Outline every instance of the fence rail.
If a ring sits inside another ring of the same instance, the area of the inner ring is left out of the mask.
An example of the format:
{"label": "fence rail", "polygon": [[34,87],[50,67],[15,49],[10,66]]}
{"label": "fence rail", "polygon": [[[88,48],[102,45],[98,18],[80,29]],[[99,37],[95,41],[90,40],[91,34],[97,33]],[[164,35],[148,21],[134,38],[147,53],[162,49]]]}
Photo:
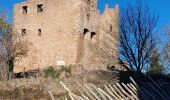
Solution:
{"label": "fence rail", "polygon": [[[102,86],[104,87],[97,87],[96,85],[92,84],[87,84],[81,85],[81,84],[77,82],[77,85],[82,89],[80,90],[84,91],[79,94],[73,93],[61,80],[60,83],[63,87],[68,93],[69,96],[71,100],[170,100],[170,97],[168,97],[166,92],[162,89],[160,85],[154,81],[151,77],[148,76],[148,77],[151,81],[150,82],[142,83],[143,84],[139,86],[134,80],[132,77],[130,77],[131,83],[127,84],[121,83],[107,84]],[[65,98],[65,100],[68,100],[68,98]]]}

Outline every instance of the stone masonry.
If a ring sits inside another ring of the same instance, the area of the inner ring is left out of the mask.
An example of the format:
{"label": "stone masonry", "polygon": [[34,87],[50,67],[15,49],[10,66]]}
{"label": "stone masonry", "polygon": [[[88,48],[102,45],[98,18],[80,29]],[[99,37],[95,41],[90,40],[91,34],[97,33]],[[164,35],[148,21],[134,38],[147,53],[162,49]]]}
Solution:
{"label": "stone masonry", "polygon": [[[88,63],[93,57],[87,57],[90,53],[90,47],[89,43],[92,44],[96,44],[100,45],[100,41],[102,38],[103,34],[107,34],[108,29],[104,30],[105,26],[111,26],[118,34],[118,28],[114,26],[119,22],[115,21],[111,21],[111,19],[116,19],[119,11],[117,6],[113,9],[111,9],[106,5],[104,13],[101,16],[97,8],[97,0],[27,0],[27,1],[20,3],[14,5],[14,27],[13,29],[25,39],[30,42],[29,49],[26,57],[16,60],[14,70],[15,73],[25,71],[31,70],[39,68],[45,68],[51,66],[56,66],[60,62],[67,64],[65,65],[74,64],[72,65],[80,64],[84,65]],[[86,69],[105,69],[105,67],[86,67]]]}

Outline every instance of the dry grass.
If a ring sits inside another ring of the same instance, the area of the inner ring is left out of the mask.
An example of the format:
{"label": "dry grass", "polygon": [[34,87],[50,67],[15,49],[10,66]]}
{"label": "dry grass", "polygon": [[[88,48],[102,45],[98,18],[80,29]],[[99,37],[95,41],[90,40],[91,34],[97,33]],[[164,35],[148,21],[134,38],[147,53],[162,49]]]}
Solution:
{"label": "dry grass", "polygon": [[[128,82],[128,77],[131,76],[134,78],[135,79],[140,82],[145,80],[145,79],[138,77],[133,77],[134,76],[141,76],[134,73],[124,72],[120,72],[100,71],[82,71],[82,73],[76,74],[71,75],[71,77],[66,77],[64,74],[60,76],[60,77],[56,79],[43,77],[35,78],[27,78],[15,79],[8,81],[0,81],[0,100],[24,100],[49,100],[51,99],[48,93],[49,90],[53,93],[54,97],[58,100],[64,100],[65,98],[69,98],[67,91],[65,90],[59,82],[61,81],[65,84],[66,84],[68,88],[72,91],[77,94],[83,93],[82,89],[79,85],[80,83],[83,87],[83,84],[86,84],[91,83],[96,85],[97,86],[102,88],[103,85],[107,84],[111,84],[123,81]],[[168,92],[168,90],[170,88],[166,88]]]}
{"label": "dry grass", "polygon": [[5,90],[7,91],[3,90],[0,90],[0,99],[4,99],[19,100],[36,100],[43,99],[50,100],[50,96],[46,93],[42,92],[44,91],[37,87],[35,88],[16,88],[13,90],[7,90],[9,91]]}
{"label": "dry grass", "polygon": [[116,80],[114,75],[109,72],[103,71],[85,71],[80,74],[76,75],[72,75],[71,77],[60,77],[59,79],[55,79],[43,77],[37,78],[28,78],[16,79],[9,81],[0,81],[0,86],[1,84],[0,91],[0,99],[19,100],[50,100],[50,95],[49,97],[48,91],[50,90],[53,94],[58,100],[63,100],[67,97],[68,99],[68,96],[67,91],[63,88],[59,82],[59,81],[63,81],[68,87],[70,89],[76,93],[82,92],[81,91],[81,90],[77,83],[78,82],[82,84],[87,83],[92,83],[98,85],[106,84],[107,83],[111,83],[115,81]]}

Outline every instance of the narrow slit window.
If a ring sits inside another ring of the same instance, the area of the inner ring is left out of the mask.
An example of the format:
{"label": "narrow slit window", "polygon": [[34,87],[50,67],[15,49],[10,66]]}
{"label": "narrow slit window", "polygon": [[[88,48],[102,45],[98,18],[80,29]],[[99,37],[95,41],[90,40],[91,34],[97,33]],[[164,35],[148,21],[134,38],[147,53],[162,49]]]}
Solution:
{"label": "narrow slit window", "polygon": [[21,35],[24,36],[26,35],[26,29],[22,29],[21,31]]}
{"label": "narrow slit window", "polygon": [[90,18],[90,14],[88,12],[87,17],[88,21]]}
{"label": "narrow slit window", "polygon": [[28,7],[26,6],[22,6],[22,10],[23,14],[26,14],[28,11]]}
{"label": "narrow slit window", "polygon": [[43,4],[39,4],[38,6],[37,4],[37,12],[43,12]]}
{"label": "narrow slit window", "polygon": [[38,36],[41,36],[41,29],[38,29]]}
{"label": "narrow slit window", "polygon": [[96,43],[97,41],[96,40],[96,36],[97,34],[95,32],[91,32],[91,41],[92,43]]}
{"label": "narrow slit window", "polygon": [[110,32],[112,32],[113,28],[112,24],[111,26],[110,24]]}

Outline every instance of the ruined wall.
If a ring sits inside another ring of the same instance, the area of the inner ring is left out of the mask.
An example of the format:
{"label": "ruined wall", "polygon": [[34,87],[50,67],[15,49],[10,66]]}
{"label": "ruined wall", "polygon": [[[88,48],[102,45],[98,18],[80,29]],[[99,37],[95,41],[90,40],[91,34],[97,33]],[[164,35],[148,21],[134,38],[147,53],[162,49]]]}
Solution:
{"label": "ruined wall", "polygon": [[[23,69],[27,70],[39,68],[42,68],[56,65],[57,61],[58,61],[62,60],[66,62],[66,64],[75,64],[76,62],[77,50],[77,42],[79,34],[77,28],[77,19],[79,15],[79,9],[77,5],[76,7],[76,2],[65,0],[30,0],[14,6],[14,30],[16,30],[20,35],[22,29],[26,29],[26,33],[27,34],[22,37],[25,38],[31,43],[28,53],[27,57],[21,59],[20,61],[16,62],[15,66],[14,71],[19,72],[17,71],[22,71]],[[43,11],[37,13],[37,5],[39,4],[43,4]],[[23,6],[28,6],[26,15],[22,13],[22,8]],[[38,31],[38,29],[41,29],[41,36],[39,36]]]}
{"label": "ruined wall", "polygon": [[[118,5],[115,6],[115,8],[109,8],[107,4],[105,7],[104,13],[100,15],[99,16],[98,22],[96,26],[96,31],[94,31],[96,35],[97,40],[94,38],[91,39],[91,41],[89,41],[90,47],[90,51],[88,54],[90,54],[90,57],[88,57],[88,61],[85,64],[87,68],[87,69],[92,70],[106,70],[107,66],[110,65],[112,66],[117,64],[118,62],[118,24],[119,12]],[[92,30],[91,32],[93,32]],[[85,55],[87,56],[89,55]]]}
{"label": "ruined wall", "polygon": [[[84,65],[86,65],[91,60],[90,57],[90,45],[92,42],[96,42],[97,44],[99,34],[97,34],[98,32],[99,21],[100,15],[99,11],[97,9],[97,0],[85,0],[84,2],[83,0],[81,7],[80,5],[81,9],[81,23],[80,21],[81,29],[82,30],[81,33],[79,40],[78,52],[81,54],[78,55],[79,63],[80,63]],[[96,34],[93,34],[94,33]]]}
{"label": "ruined wall", "polygon": [[[96,56],[93,56],[93,52],[91,52],[91,44],[95,44],[99,45],[101,41],[102,34],[106,34],[105,29],[103,33],[103,27],[109,23],[106,22],[111,20],[110,15],[105,12],[102,16],[97,9],[97,0],[29,0],[22,3],[16,4],[14,7],[14,30],[18,32],[18,34],[23,35],[23,38],[30,42],[28,54],[26,57],[20,59],[16,59],[14,70],[14,72],[18,72],[36,69],[39,68],[44,68],[49,66],[53,66],[57,65],[57,61],[63,61],[67,64],[83,64],[85,69],[102,69],[101,67],[89,66],[94,64],[100,60],[94,60]],[[37,12],[38,5],[43,8],[42,12]],[[23,13],[23,7],[27,6],[27,13]],[[22,32],[24,28],[26,32],[24,36]],[[114,30],[114,25],[113,28]]]}
{"label": "ruined wall", "polygon": [[108,8],[108,5],[106,5],[105,8],[105,10],[103,14],[101,15],[100,20],[100,24],[99,33],[100,31],[99,35],[100,33],[99,39],[99,43],[102,47],[102,44],[105,44],[102,42],[106,41],[105,42],[107,41],[104,39],[108,39],[110,43],[108,43],[109,47],[114,50],[112,50],[114,56],[114,60],[117,60],[118,56],[118,30],[119,12],[118,5],[116,5],[114,9]]}

